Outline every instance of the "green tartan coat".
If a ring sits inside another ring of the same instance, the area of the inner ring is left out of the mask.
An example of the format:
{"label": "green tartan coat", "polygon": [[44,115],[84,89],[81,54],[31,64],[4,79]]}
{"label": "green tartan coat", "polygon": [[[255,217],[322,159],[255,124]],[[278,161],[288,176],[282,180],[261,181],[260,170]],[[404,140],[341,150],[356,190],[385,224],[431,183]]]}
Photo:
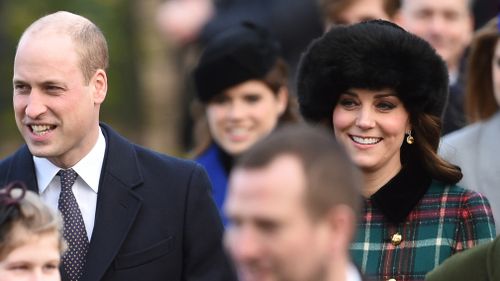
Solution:
{"label": "green tartan coat", "polygon": [[357,233],[351,247],[351,253],[353,260],[368,280],[424,280],[426,274],[452,255],[465,249],[471,248],[479,244],[490,241],[495,237],[495,227],[490,206],[487,199],[479,193],[461,188],[454,185],[445,185],[436,181],[426,181],[425,178],[402,176],[405,180],[399,175],[371,197],[365,200],[364,212],[357,229]]}

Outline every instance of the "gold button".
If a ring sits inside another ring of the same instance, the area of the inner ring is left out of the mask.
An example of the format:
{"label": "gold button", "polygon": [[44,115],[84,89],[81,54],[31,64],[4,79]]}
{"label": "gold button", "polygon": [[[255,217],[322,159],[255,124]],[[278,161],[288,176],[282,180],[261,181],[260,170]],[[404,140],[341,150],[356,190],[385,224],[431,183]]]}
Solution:
{"label": "gold button", "polygon": [[[400,233],[397,233],[393,234],[391,238],[391,243],[395,246],[397,246],[401,243],[402,239],[402,235]],[[394,279],[390,279],[390,280],[394,280],[395,281]]]}

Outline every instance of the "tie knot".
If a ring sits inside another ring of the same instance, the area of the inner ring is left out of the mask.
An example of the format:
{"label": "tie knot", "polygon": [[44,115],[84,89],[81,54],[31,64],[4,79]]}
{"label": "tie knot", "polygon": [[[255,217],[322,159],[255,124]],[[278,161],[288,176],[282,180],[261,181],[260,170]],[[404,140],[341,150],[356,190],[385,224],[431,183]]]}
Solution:
{"label": "tie knot", "polygon": [[58,173],[59,177],[60,175],[61,185],[61,189],[66,189],[71,188],[75,181],[78,176],[78,174],[72,169],[61,169]]}

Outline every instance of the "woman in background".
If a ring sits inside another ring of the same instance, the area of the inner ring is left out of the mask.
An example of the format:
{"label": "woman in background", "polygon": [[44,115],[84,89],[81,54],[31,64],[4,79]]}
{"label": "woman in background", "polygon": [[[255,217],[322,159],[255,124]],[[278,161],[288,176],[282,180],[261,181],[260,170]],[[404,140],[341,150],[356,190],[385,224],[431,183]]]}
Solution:
{"label": "woman in background", "polygon": [[225,223],[225,218],[221,211],[226,196],[227,178],[232,166],[234,158],[242,153],[259,140],[267,135],[283,122],[296,122],[298,118],[293,106],[293,101],[289,96],[287,67],[281,56],[278,42],[264,29],[251,23],[245,22],[215,36],[207,45],[194,72],[194,80],[198,97],[202,104],[209,130],[197,139],[204,138],[195,150],[195,160],[204,166],[212,182],[214,199]]}
{"label": "woman in background", "polygon": [[493,239],[495,230],[489,203],[481,194],[455,186],[462,176],[459,168],[441,159],[437,154],[441,130],[441,119],[448,92],[448,75],[446,65],[427,42],[387,21],[375,20],[348,26],[334,27],[309,46],[300,63],[297,82],[300,108],[306,120],[323,124],[332,129],[337,140],[343,144],[364,175],[364,208],[351,249],[352,258],[368,279],[383,280],[423,280],[426,273],[455,253]]}
{"label": "woman in background", "polygon": [[61,254],[64,248],[64,244],[62,236],[62,221],[58,215],[42,202],[38,195],[30,191],[26,191],[26,187],[21,182],[14,182],[0,190],[0,281],[12,281],[33,280],[60,281],[59,267]]}
{"label": "woman in background", "polygon": [[[500,147],[498,143],[500,136],[500,42],[499,22],[498,17],[491,20],[482,28],[475,33],[470,49],[468,65],[466,70],[467,84],[465,98],[466,114],[470,125],[443,137],[439,152],[442,157],[452,163],[461,167],[464,176],[458,184],[482,193],[489,199],[495,220],[500,220],[500,166],[498,162],[500,155]],[[500,224],[497,223],[496,233],[500,233]]]}

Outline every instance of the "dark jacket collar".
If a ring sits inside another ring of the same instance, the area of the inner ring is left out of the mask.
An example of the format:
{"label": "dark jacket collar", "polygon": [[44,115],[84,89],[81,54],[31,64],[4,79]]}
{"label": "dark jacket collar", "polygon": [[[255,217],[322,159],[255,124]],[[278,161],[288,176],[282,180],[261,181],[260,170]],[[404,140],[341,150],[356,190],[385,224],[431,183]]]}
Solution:
{"label": "dark jacket collar", "polygon": [[[106,151],[100,181],[94,228],[87,258],[86,271],[81,280],[101,280],[107,269],[112,263],[128,233],[142,205],[142,199],[133,191],[144,182],[136,151],[144,149],[134,145],[103,123],[99,123],[106,140]],[[27,184],[29,189],[38,192],[35,169],[32,155],[27,146],[23,145],[20,149],[11,156],[0,162],[0,179],[5,179],[2,186],[13,180],[22,180]],[[66,272],[62,270],[62,280],[66,280]]]}
{"label": "dark jacket collar", "polygon": [[[106,172],[111,174],[124,184],[131,187],[136,186],[143,181],[142,174],[137,164],[136,152],[133,145],[126,139],[121,136],[104,123],[99,123],[106,141],[106,153],[103,165],[102,173]],[[0,186],[4,186],[9,182],[15,180],[22,180],[28,185],[29,189],[38,192],[38,188],[33,157],[25,143],[21,148],[8,158],[1,162],[0,168],[2,169],[0,174],[4,180]],[[108,164],[110,159],[113,159],[113,165]],[[117,162],[121,163],[119,165],[115,164]],[[5,163],[9,163],[6,167]]]}
{"label": "dark jacket collar", "polygon": [[115,178],[131,188],[137,186],[143,182],[143,176],[141,170],[138,165],[138,162],[136,148],[129,140],[120,135],[108,125],[102,122],[99,124],[106,141],[106,151],[101,175],[101,179],[104,175],[104,171],[116,177]]}
{"label": "dark jacket collar", "polygon": [[397,223],[404,221],[420,200],[427,191],[431,182],[431,177],[423,168],[417,165],[410,164],[403,167],[400,172],[370,197],[373,203],[383,214],[390,222]]}

